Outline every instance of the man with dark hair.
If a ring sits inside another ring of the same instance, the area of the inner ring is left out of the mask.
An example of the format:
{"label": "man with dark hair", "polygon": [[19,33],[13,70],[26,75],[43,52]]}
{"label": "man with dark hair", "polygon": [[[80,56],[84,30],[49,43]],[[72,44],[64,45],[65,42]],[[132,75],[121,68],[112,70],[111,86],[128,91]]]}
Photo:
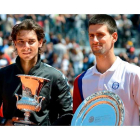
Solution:
{"label": "man with dark hair", "polygon": [[[70,125],[71,120],[72,116],[72,98],[70,92],[70,88],[68,84],[67,80],[63,74],[59,71],[49,65],[42,63],[40,57],[39,53],[42,47],[45,42],[44,37],[45,37],[44,32],[41,26],[40,26],[34,21],[30,19],[27,19],[20,23],[14,26],[11,35],[15,49],[18,55],[16,59],[16,63],[8,66],[4,68],[0,69],[0,107],[3,102],[3,115],[5,119],[9,121],[14,117],[18,117],[20,118],[24,117],[23,112],[22,112],[16,108],[16,103],[15,90],[17,94],[21,94],[22,90],[21,84],[20,82],[20,78],[15,75],[19,74],[23,74],[36,76],[45,78],[51,80],[45,84],[41,90],[40,95],[46,98],[42,102],[42,109],[38,112],[31,113],[30,120],[37,125]],[[69,117],[68,117],[67,121],[64,116],[68,116],[69,113]],[[60,122],[59,119],[57,119],[60,118]]]}
{"label": "man with dark hair", "polygon": [[96,57],[96,63],[95,65],[84,72],[77,77],[74,82],[73,103],[73,112],[75,112],[78,107],[83,100],[87,97],[94,93],[99,91],[108,90],[113,92],[119,95],[123,102],[124,103],[125,111],[124,125],[139,125],[139,117],[140,95],[140,68],[138,67],[121,60],[118,56],[115,56],[114,51],[114,44],[117,40],[118,36],[117,31],[117,27],[115,21],[111,16],[99,14],[100,15],[93,15],[89,21],[89,25],[88,29],[90,46],[93,53]]}

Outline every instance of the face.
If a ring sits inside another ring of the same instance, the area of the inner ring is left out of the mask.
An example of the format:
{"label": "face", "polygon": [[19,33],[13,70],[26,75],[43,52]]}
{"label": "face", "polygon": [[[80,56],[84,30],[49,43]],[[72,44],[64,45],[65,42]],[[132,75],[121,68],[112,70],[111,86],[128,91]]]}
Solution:
{"label": "face", "polygon": [[16,37],[16,41],[14,43],[17,50],[17,52],[20,58],[25,61],[29,61],[33,59],[36,59],[38,56],[38,50],[40,46],[41,48],[43,41],[43,40],[38,41],[36,33],[34,30],[23,30],[19,31],[19,32]]}
{"label": "face", "polygon": [[[115,32],[111,35],[108,30],[106,25],[102,25],[99,24],[95,25],[90,25],[89,28],[89,40],[90,44],[93,54],[97,56],[100,55],[104,55],[108,53],[106,52],[108,52],[112,50],[113,50],[114,44],[117,40],[117,33]],[[113,51],[112,52],[113,54]]]}

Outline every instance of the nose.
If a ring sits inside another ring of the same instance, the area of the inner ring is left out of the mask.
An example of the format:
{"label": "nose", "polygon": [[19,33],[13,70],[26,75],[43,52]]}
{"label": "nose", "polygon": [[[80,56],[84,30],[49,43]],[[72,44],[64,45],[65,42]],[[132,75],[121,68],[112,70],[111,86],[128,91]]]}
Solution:
{"label": "nose", "polygon": [[94,44],[95,43],[98,43],[99,42],[97,36],[94,36],[92,40]]}
{"label": "nose", "polygon": [[29,43],[27,42],[25,42],[24,45],[24,47],[30,47]]}
{"label": "nose", "polygon": [[30,49],[30,46],[28,42],[24,42],[23,48],[25,49],[23,50],[27,50],[26,51]]}

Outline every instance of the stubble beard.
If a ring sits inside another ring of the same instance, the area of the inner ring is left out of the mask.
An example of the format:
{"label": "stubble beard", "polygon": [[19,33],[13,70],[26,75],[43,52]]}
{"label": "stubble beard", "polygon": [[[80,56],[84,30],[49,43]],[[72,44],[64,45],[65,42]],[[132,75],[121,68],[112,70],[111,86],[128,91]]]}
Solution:
{"label": "stubble beard", "polygon": [[103,48],[99,50],[94,50],[92,49],[93,54],[96,56],[103,55],[105,53],[105,49]]}

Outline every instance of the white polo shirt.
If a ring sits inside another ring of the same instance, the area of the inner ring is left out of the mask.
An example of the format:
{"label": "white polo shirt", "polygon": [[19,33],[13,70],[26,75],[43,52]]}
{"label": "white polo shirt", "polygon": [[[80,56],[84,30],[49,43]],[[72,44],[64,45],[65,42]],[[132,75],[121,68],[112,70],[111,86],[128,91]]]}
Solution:
{"label": "white polo shirt", "polygon": [[134,65],[124,61],[122,61],[118,56],[116,60],[114,63],[106,72],[102,74],[96,69],[96,65],[87,70],[87,71],[83,77],[82,80],[82,85],[83,97],[84,99],[94,93],[98,91],[106,90],[105,86],[103,85],[105,84],[108,90],[113,92],[119,95],[123,102],[125,107],[125,116],[124,125],[139,125],[139,116],[140,96],[140,67]]}

